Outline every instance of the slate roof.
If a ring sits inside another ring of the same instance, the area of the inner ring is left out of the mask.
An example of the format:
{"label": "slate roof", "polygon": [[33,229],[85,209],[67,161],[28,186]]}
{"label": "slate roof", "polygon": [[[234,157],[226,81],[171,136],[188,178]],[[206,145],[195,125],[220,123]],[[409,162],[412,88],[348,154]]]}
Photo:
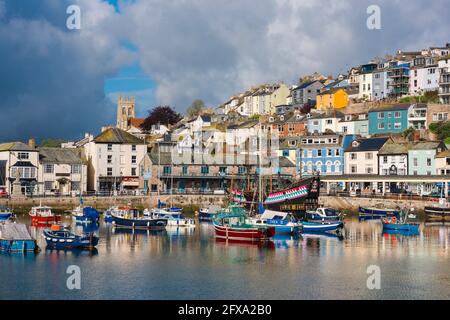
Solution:
{"label": "slate roof", "polygon": [[39,148],[39,160],[41,163],[72,164],[83,164],[84,160],[82,159],[81,150],[77,149],[61,148]]}
{"label": "slate roof", "polygon": [[389,105],[383,106],[369,110],[368,112],[380,112],[393,111],[408,110],[411,105],[410,103],[406,103],[408,104],[403,104]]}
{"label": "slate roof", "polygon": [[418,142],[413,144],[409,149],[412,150],[431,150],[436,149],[441,145],[443,145],[443,143],[439,141],[424,141],[422,142]]}
{"label": "slate roof", "polygon": [[146,143],[142,140],[127,132],[117,128],[109,128],[94,138],[94,142],[98,143],[119,144],[144,144]]}
{"label": "slate roof", "polygon": [[408,144],[404,143],[387,143],[383,145],[379,151],[380,156],[381,155],[392,155],[407,154],[408,152]]}
{"label": "slate roof", "polygon": [[390,139],[387,137],[381,137],[379,138],[375,138],[361,139],[357,140],[359,143],[359,145],[355,147],[353,145],[353,141],[352,144],[344,151],[347,152],[357,152],[372,151],[376,151],[381,149],[381,147]]}
{"label": "slate roof", "polygon": [[37,150],[32,148],[28,145],[22,142],[7,142],[9,143],[4,143],[0,144],[0,151],[37,151]]}

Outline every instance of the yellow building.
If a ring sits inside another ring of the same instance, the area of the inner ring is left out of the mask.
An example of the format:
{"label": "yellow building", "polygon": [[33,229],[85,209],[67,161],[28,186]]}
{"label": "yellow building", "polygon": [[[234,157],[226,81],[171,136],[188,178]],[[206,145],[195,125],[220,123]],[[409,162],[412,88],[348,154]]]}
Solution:
{"label": "yellow building", "polygon": [[349,101],[347,92],[341,88],[335,88],[322,92],[316,96],[316,109],[318,110],[339,109],[347,107]]}

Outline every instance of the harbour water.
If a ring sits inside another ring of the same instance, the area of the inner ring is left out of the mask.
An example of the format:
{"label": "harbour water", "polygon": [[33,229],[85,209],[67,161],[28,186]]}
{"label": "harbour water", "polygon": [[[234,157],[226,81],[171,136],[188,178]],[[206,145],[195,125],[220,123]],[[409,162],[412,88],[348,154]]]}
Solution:
{"label": "harbour water", "polygon": [[[215,240],[212,225],[206,223],[198,224],[195,229],[170,229],[160,232],[138,232],[116,229],[102,222],[95,232],[102,237],[96,251],[62,251],[46,249],[41,228],[30,228],[42,251],[36,254],[23,254],[0,255],[0,299],[410,299],[450,299],[450,255],[449,226],[421,224],[420,234],[415,236],[383,234],[381,224],[375,221],[365,222],[346,220],[345,239],[330,235],[303,235],[299,238],[281,237],[263,245],[220,242]],[[81,289],[70,290],[67,286],[67,268],[72,265],[79,266],[81,273]],[[367,286],[367,268],[372,265],[379,266],[381,273],[381,288],[370,290]],[[69,216],[64,221],[72,224],[72,229],[80,233],[83,227],[74,224]],[[28,216],[20,214],[18,221],[30,224]]]}

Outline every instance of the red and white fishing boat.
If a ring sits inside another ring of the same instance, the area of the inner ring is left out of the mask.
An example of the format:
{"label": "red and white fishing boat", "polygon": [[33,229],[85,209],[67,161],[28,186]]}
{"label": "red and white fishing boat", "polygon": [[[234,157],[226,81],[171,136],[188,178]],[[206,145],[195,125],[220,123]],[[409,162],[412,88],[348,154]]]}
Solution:
{"label": "red and white fishing boat", "polygon": [[242,213],[233,213],[229,214],[219,214],[214,221],[215,237],[221,239],[227,239],[237,241],[259,241],[268,240],[275,235],[275,227],[265,226],[257,226],[246,223],[248,217]]}
{"label": "red and white fishing boat", "polygon": [[52,224],[57,223],[61,221],[61,216],[53,213],[51,207],[45,206],[41,206],[41,205],[37,207],[32,207],[29,213],[32,219],[32,223],[35,224]]}

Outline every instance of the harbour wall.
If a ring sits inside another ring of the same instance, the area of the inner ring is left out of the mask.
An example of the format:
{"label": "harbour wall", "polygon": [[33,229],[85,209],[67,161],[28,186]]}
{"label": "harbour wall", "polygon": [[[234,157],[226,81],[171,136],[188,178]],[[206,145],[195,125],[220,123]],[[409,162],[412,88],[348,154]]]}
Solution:
{"label": "harbour wall", "polygon": [[[436,204],[438,203],[429,200],[407,199],[372,198],[358,197],[332,196],[325,196],[321,195],[319,201],[320,205],[334,208],[342,210],[356,211],[359,206],[368,207],[373,207],[380,203],[387,208],[406,207],[414,208],[419,211],[423,211],[424,207]],[[131,205],[139,208],[150,207],[156,207],[158,200],[157,194],[148,196],[129,196],[107,197],[83,197],[84,205],[92,206],[100,210],[104,210],[114,205]],[[161,195],[160,200],[170,205],[186,208],[188,212],[198,210],[198,208],[212,204],[221,206],[226,204],[227,200],[224,195]],[[79,204],[79,197],[49,197],[46,198],[0,199],[0,205],[4,205],[14,208],[28,208],[42,204],[50,206],[56,209],[67,210],[74,208]]]}

